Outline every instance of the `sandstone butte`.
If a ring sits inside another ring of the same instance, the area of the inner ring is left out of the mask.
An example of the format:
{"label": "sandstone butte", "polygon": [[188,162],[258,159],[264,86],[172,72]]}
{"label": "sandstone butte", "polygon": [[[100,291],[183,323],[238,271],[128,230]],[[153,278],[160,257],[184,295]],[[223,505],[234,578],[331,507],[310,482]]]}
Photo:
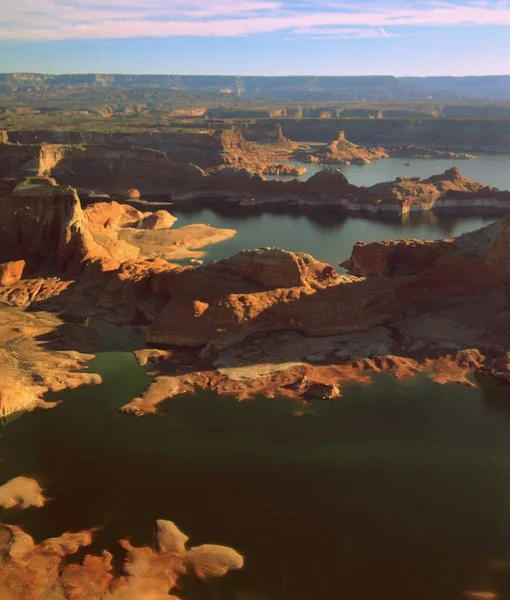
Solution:
{"label": "sandstone butte", "polygon": [[2,241],[0,260],[26,260],[25,278],[0,288],[0,301],[4,303],[1,356],[3,372],[19,389],[13,397],[9,383],[3,385],[0,405],[3,415],[40,405],[46,391],[84,383],[99,383],[97,376],[81,371],[95,344],[87,324],[92,319],[144,327],[147,343],[170,348],[150,351],[139,345],[138,359],[155,363],[154,380],[142,397],[135,399],[123,409],[136,415],[155,411],[159,402],[200,386],[246,398],[258,392],[304,399],[340,397],[343,380],[369,381],[371,372],[384,371],[401,378],[426,369],[436,381],[474,385],[469,374],[480,369],[509,379],[510,359],[510,218],[505,218],[481,230],[453,239],[433,241],[405,240],[356,245],[345,266],[351,274],[339,275],[334,268],[307,255],[273,248],[246,250],[233,257],[200,267],[177,265],[157,256],[161,230],[171,234],[172,229],[143,229],[147,221],[157,226],[161,219],[118,203],[98,203],[83,210],[74,190],[39,179],[33,184],[12,185],[3,196]]}
{"label": "sandstone butte", "polygon": [[410,145],[387,148],[379,147],[370,147],[356,144],[347,140],[344,131],[339,131],[337,138],[321,148],[314,150],[301,150],[294,153],[294,158],[308,162],[318,162],[324,164],[370,164],[372,160],[377,160],[392,157],[419,158],[450,158],[459,160],[477,158],[474,154],[457,153],[432,149],[420,146]]}
{"label": "sandstone butte", "polygon": [[112,554],[104,550],[100,556],[87,554],[80,563],[73,559],[74,555],[91,544],[95,530],[87,530],[74,533],[65,533],[57,537],[47,539],[38,544],[18,526],[0,524],[0,600],[39,600],[43,598],[58,600],[174,600],[182,597],[179,588],[185,578],[193,577],[203,580],[223,576],[230,571],[243,568],[243,557],[232,548],[209,544],[187,548],[188,537],[171,521],[157,520],[155,528],[155,547],[135,547],[127,539],[119,542],[125,553],[121,574],[116,574],[112,565]]}

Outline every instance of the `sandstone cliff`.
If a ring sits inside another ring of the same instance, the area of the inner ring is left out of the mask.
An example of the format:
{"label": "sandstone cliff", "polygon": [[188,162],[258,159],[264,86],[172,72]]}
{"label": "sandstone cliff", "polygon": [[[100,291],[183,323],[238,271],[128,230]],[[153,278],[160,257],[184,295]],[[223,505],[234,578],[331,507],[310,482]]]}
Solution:
{"label": "sandstone cliff", "polygon": [[[200,257],[199,249],[206,245],[227,239],[236,233],[232,230],[218,229],[204,225],[197,224],[174,230],[175,217],[163,210],[152,213],[143,213],[128,205],[115,202],[99,202],[82,209],[75,188],[57,185],[54,179],[42,176],[28,178],[18,183],[11,180],[0,181],[0,204],[2,212],[0,223],[0,261],[25,261],[27,274],[32,274],[41,270],[69,275],[79,274],[86,267],[92,265],[99,271],[116,270],[126,261],[142,257],[148,258],[159,256],[170,258]],[[8,271],[13,274],[14,264],[2,267],[3,277],[7,277]]]}

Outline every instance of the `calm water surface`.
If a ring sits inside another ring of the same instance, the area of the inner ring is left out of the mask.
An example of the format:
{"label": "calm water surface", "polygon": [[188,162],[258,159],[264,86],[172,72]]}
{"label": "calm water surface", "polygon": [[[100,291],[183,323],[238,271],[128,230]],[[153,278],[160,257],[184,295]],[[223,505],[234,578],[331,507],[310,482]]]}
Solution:
{"label": "calm water surface", "polygon": [[[296,401],[259,399],[241,403],[205,392],[175,398],[162,405],[162,414],[138,419],[118,413],[117,409],[144,391],[149,379],[130,353],[112,351],[100,353],[89,367],[103,376],[104,384],[51,395],[64,401],[54,409],[22,415],[0,428],[0,484],[19,474],[36,477],[52,500],[42,509],[0,511],[0,520],[21,525],[38,540],[70,530],[101,525],[91,551],[110,549],[120,558],[117,540],[128,535],[135,544],[150,543],[155,519],[172,519],[198,544],[208,542],[232,545],[246,556],[246,568],[210,585],[197,587],[185,597],[216,600],[459,600],[465,590],[491,590],[510,598],[510,386],[482,377],[477,388],[437,385],[421,376],[400,382],[379,375],[371,387],[346,385],[342,401],[313,403],[304,408]],[[199,207],[190,213],[175,211],[181,225],[197,221],[239,230],[236,238],[210,248],[206,261],[231,255],[242,248],[272,245],[304,251],[335,265],[348,257],[355,241],[405,237],[434,238],[455,235],[485,225],[494,219],[419,219],[405,225],[328,215],[316,216],[217,212]],[[493,171],[476,172],[482,161],[461,162],[462,172],[488,183],[510,188],[508,156],[483,158]],[[352,182],[366,184],[403,174],[399,159],[389,159],[370,166],[344,168]],[[408,175],[430,175],[450,167],[449,161],[411,161]]]}
{"label": "calm water surface", "polygon": [[246,569],[193,592],[199,597],[214,600],[305,600],[329,598],[408,600],[453,600],[465,589],[497,590],[506,598],[510,592],[509,570],[494,563],[510,557],[510,416],[509,387],[484,378],[479,388],[440,386],[421,377],[400,382],[380,375],[371,387],[347,386],[342,401],[316,402],[303,409],[299,403],[278,399],[243,402],[206,393],[172,399],[163,406],[163,414],[138,419],[118,413],[117,408],[142,392],[148,378],[129,353],[107,352],[96,357],[90,368],[103,374],[105,384],[56,394],[64,402],[54,409],[26,414],[4,426],[0,440],[0,483],[21,473],[36,477],[53,500],[41,509],[0,512],[0,520],[20,524],[39,540],[62,532],[100,525],[93,551],[106,547],[118,553],[117,539],[129,535],[136,544],[150,543],[155,518],[173,519],[196,543],[223,543],[239,549],[246,557]]}
{"label": "calm water surface", "polygon": [[[306,252],[319,259],[335,265],[349,257],[353,245],[360,240],[370,242],[385,239],[396,239],[404,237],[424,239],[433,239],[456,236],[484,226],[494,221],[493,217],[465,217],[437,216],[433,214],[412,215],[409,222],[382,221],[351,217],[323,210],[303,215],[292,215],[275,212],[270,213],[248,208],[238,209],[223,205],[213,209],[195,206],[184,210],[177,205],[171,210],[179,220],[176,226],[182,226],[192,223],[207,223],[214,226],[234,229],[239,233],[231,240],[209,247],[204,258],[206,262],[231,256],[244,248],[255,248],[267,246],[277,246],[288,250]],[[370,165],[355,165],[340,167],[350,181],[358,185],[371,185],[380,181],[393,180],[400,175],[425,177],[439,173],[456,164],[460,166],[462,174],[503,189],[510,189],[510,155],[486,155],[476,160],[469,161],[409,159],[388,159],[376,161]],[[323,165],[306,165],[309,169],[307,177],[323,169]],[[410,167],[405,166],[405,162],[412,162]]]}
{"label": "calm water surface", "polygon": [[495,217],[445,217],[438,219],[433,215],[421,215],[406,224],[340,216],[336,213],[322,213],[318,215],[298,215],[256,212],[248,208],[234,209],[226,207],[216,209],[196,207],[185,211],[172,207],[172,212],[178,219],[176,226],[182,226],[193,223],[207,223],[216,227],[235,229],[238,234],[229,240],[206,248],[204,258],[206,262],[230,257],[244,248],[256,248],[268,246],[277,246],[287,250],[306,252],[318,259],[336,265],[349,257],[353,246],[358,240],[369,242],[385,239],[413,238],[432,239],[457,236],[463,233],[477,229],[496,221]]}
{"label": "calm water surface", "polygon": [[[334,167],[334,165],[328,166],[340,169],[352,184],[368,186],[384,181],[390,181],[400,176],[411,177],[419,176],[424,178],[441,173],[454,166],[458,166],[462,175],[472,178],[485,184],[506,190],[510,189],[510,154],[482,154],[475,160],[391,158],[374,161],[369,165],[349,165]],[[324,168],[324,165],[293,162],[307,167],[308,173],[300,179],[305,180]]]}

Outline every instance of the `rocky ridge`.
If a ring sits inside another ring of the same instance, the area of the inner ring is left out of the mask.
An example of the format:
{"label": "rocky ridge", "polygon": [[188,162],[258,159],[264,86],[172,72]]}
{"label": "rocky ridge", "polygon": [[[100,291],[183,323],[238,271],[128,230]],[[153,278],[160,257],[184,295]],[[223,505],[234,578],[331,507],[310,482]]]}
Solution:
{"label": "rocky ridge", "polygon": [[239,169],[226,169],[206,176],[202,179],[200,188],[189,191],[171,194],[174,202],[185,202],[201,200],[227,201],[239,206],[262,207],[271,205],[290,212],[301,209],[320,208],[371,217],[404,217],[412,213],[431,211],[454,212],[477,214],[507,214],[510,210],[510,192],[488,186],[461,175],[458,168],[454,167],[441,174],[424,179],[399,177],[395,181],[379,183],[369,187],[351,185],[340,170],[324,169],[305,181],[268,181],[257,173]]}

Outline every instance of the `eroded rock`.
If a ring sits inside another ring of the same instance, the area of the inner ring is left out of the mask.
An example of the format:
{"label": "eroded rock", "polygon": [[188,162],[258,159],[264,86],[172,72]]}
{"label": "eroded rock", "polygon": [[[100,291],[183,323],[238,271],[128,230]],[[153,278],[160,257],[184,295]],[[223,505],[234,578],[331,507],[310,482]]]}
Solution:
{"label": "eroded rock", "polygon": [[43,495],[43,490],[35,480],[23,476],[19,476],[9,481],[0,487],[0,506],[7,509],[18,507],[22,509],[32,507],[42,507],[46,500]]}
{"label": "eroded rock", "polygon": [[38,544],[18,526],[0,525],[0,600],[38,600],[45,598],[64,600],[82,599],[93,600],[160,600],[176,598],[170,594],[178,588],[180,577],[195,576],[201,579],[224,576],[228,571],[243,568],[243,557],[233,549],[224,546],[204,545],[188,549],[184,546],[188,539],[171,521],[157,521],[156,549],[148,547],[134,547],[127,539],[120,542],[126,553],[121,575],[115,575],[112,571],[112,555],[105,551],[99,556],[86,555],[81,563],[70,562],[80,548],[91,544],[94,530],[63,534],[59,537],[46,540]]}

